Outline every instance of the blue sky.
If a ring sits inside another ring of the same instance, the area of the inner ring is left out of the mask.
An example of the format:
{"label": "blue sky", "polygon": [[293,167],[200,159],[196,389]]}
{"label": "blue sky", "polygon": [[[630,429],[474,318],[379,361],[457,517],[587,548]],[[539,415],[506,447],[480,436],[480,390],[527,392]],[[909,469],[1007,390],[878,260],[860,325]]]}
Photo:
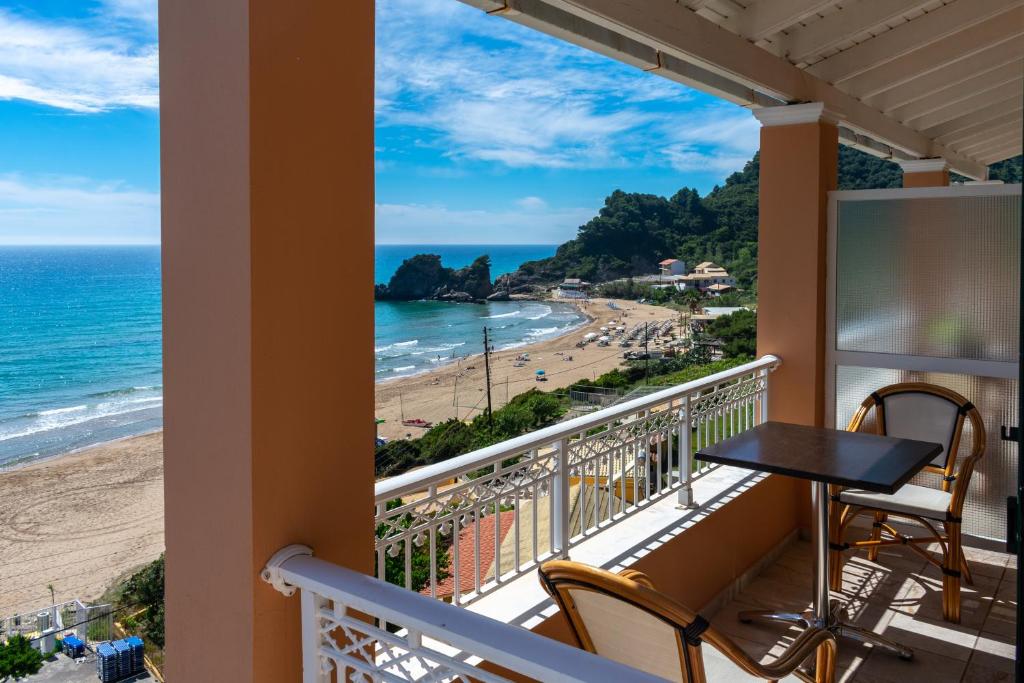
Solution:
{"label": "blue sky", "polygon": [[[685,184],[705,192],[743,164],[757,147],[757,124],[747,111],[484,13],[453,0],[378,0],[376,121],[377,241],[381,243],[556,243],[571,238],[614,188],[670,195]],[[159,128],[155,0],[0,0],[0,243],[156,243],[159,239]]]}

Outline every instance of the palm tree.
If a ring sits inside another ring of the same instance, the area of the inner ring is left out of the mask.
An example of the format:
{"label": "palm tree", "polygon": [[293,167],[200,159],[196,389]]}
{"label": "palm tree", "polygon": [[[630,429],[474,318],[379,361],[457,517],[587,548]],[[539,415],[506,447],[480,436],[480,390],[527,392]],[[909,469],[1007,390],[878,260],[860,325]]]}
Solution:
{"label": "palm tree", "polygon": [[699,313],[707,296],[697,288],[689,288],[684,290],[681,295],[681,299],[684,304],[688,306],[692,314]]}

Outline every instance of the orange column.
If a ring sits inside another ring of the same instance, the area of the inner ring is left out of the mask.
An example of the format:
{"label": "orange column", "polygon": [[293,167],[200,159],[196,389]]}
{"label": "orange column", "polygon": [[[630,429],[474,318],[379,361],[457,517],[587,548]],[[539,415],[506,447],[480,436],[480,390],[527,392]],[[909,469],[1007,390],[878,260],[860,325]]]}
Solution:
{"label": "orange column", "polygon": [[[827,193],[837,185],[838,129],[820,102],[754,110],[762,125],[760,143],[757,355],[774,354],[782,358],[782,364],[769,379],[769,419],[818,426],[824,425],[827,211]],[[793,480],[789,496],[803,527],[810,527],[810,496],[806,482]]]}
{"label": "orange column", "polygon": [[758,282],[758,354],[774,354],[783,358],[780,368],[770,376],[769,419],[820,426],[824,419],[827,193],[837,186],[838,131],[821,104],[813,103],[755,110],[762,123],[760,156]]}
{"label": "orange column", "polygon": [[930,159],[903,160],[898,162],[903,171],[903,188],[930,187],[945,187],[950,184],[949,167],[945,160],[941,158],[928,158]]}
{"label": "orange column", "polygon": [[317,0],[179,0],[160,3],[164,329],[167,675],[171,681],[299,681],[301,674],[298,599],[283,596],[258,579],[259,570],[274,551],[293,542],[311,546],[317,556],[363,571],[372,569],[373,425],[373,2],[366,0],[339,4]]}

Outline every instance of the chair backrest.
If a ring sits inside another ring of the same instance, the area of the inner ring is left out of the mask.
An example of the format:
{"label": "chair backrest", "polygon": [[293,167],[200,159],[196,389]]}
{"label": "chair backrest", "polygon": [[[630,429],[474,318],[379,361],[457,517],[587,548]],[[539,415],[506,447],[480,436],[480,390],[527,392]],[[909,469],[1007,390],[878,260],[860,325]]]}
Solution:
{"label": "chair backrest", "polygon": [[873,409],[877,434],[940,443],[943,449],[924,470],[943,474],[943,490],[948,490],[955,472],[957,457],[966,418],[972,421],[974,445],[971,464],[985,451],[985,428],[979,412],[971,402],[956,392],[941,386],[926,383],[909,382],[890,385],[873,392],[862,404],[847,428],[852,431],[859,430],[869,412]]}
{"label": "chair backrest", "polygon": [[689,683],[704,683],[705,677],[698,633],[706,624],[702,618],[677,603],[671,602],[652,589],[623,576],[577,563],[565,561],[548,561],[539,570],[541,582],[565,615],[579,647],[670,681]]}

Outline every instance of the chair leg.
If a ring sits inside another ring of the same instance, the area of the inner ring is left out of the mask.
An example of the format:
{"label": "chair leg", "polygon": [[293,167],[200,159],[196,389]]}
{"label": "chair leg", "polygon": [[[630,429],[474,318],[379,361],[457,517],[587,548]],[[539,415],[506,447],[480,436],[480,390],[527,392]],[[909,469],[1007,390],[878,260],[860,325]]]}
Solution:
{"label": "chair leg", "polygon": [[950,623],[960,623],[960,587],[963,558],[961,542],[961,525],[957,522],[946,522],[945,526],[947,534],[947,550],[943,565],[943,618]]}
{"label": "chair leg", "polygon": [[842,507],[839,503],[829,501],[829,527],[828,531],[830,548],[829,549],[828,576],[830,590],[840,592],[842,587],[842,551],[835,548],[842,544],[842,537],[840,519]]}
{"label": "chair leg", "polygon": [[[878,542],[881,538],[881,534],[882,530],[881,525],[888,520],[888,516],[885,512],[876,511],[874,514],[874,521],[870,535],[870,540]],[[867,559],[872,562],[876,562],[879,551],[879,545],[868,546]]]}

